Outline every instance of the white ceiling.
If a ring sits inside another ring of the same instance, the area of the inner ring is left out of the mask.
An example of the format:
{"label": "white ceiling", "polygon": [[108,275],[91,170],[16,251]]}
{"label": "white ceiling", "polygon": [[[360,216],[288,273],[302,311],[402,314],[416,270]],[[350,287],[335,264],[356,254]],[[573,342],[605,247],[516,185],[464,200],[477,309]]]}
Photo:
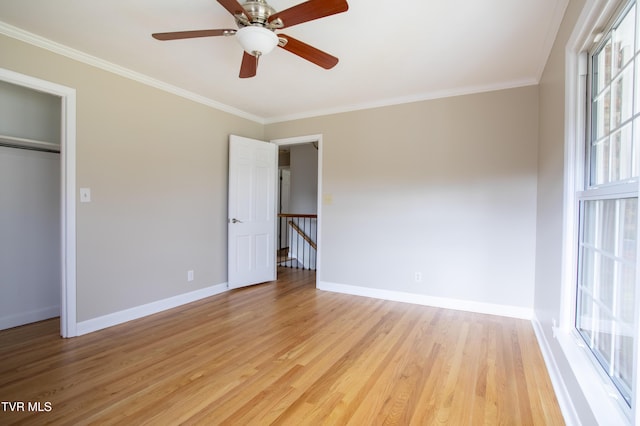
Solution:
{"label": "white ceiling", "polygon": [[[250,79],[238,79],[242,50],[233,38],[217,37],[160,42],[152,38],[150,33],[217,28],[236,28],[233,18],[216,0],[1,0],[0,5],[0,32],[12,35],[14,27],[158,81],[243,112],[265,122],[431,98],[538,83],[568,0],[350,0],[347,12],[294,26],[281,31],[338,57],[340,61],[334,69],[325,70],[279,48],[261,58],[257,76]],[[268,0],[277,11],[299,4],[302,0]]]}

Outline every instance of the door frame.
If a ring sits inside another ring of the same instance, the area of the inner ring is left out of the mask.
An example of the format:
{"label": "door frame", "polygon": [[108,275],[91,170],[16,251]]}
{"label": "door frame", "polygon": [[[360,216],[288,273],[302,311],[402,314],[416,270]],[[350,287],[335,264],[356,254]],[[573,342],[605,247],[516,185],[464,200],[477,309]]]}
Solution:
{"label": "door frame", "polygon": [[60,333],[62,337],[73,337],[77,335],[76,301],[76,197],[75,193],[76,183],[76,90],[68,87],[5,69],[0,67],[0,80],[10,83],[53,95],[61,98],[61,132],[60,147],[61,189],[60,193],[61,199],[61,295],[60,318]]}
{"label": "door frame", "polygon": [[[321,260],[322,246],[321,237],[322,239],[322,202],[323,198],[322,187],[323,157],[323,134],[314,134],[308,135],[287,138],[275,139],[268,141],[279,146],[304,144],[307,143],[318,143],[318,171],[317,204],[317,238],[316,242],[318,249],[316,252],[316,289],[320,281],[322,264]],[[276,196],[276,203],[278,202],[279,192]]]}

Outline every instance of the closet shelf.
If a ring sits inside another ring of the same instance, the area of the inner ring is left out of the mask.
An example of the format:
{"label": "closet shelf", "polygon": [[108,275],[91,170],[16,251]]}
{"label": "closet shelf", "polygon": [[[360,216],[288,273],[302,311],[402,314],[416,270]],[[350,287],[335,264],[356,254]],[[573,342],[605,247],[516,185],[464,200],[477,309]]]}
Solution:
{"label": "closet shelf", "polygon": [[5,146],[35,150],[53,152],[60,152],[60,144],[53,143],[49,142],[30,139],[8,136],[4,135],[0,135],[0,146]]}

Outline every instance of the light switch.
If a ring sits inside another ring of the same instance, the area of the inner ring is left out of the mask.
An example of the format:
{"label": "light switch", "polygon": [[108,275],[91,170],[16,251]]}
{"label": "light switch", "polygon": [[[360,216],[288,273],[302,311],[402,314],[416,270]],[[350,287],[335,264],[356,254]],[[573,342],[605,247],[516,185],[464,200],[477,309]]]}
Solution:
{"label": "light switch", "polygon": [[326,205],[332,205],[333,203],[333,198],[332,194],[323,194],[323,204]]}
{"label": "light switch", "polygon": [[80,188],[80,202],[83,203],[87,203],[91,202],[91,192],[90,188]]}

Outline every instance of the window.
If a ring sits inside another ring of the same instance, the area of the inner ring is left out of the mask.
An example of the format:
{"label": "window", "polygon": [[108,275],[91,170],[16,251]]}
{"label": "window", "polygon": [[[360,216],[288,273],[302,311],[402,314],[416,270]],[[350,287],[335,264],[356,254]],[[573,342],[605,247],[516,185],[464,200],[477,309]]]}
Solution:
{"label": "window", "polygon": [[637,324],[639,291],[638,286],[638,187],[640,148],[640,17],[634,0],[627,3],[616,15],[609,29],[589,54],[586,143],[585,148],[584,183],[576,194],[579,206],[579,221],[577,287],[575,305],[575,329],[588,347],[594,360],[618,393],[622,408],[630,415],[637,390],[635,384],[637,366],[635,362],[640,335]]}

